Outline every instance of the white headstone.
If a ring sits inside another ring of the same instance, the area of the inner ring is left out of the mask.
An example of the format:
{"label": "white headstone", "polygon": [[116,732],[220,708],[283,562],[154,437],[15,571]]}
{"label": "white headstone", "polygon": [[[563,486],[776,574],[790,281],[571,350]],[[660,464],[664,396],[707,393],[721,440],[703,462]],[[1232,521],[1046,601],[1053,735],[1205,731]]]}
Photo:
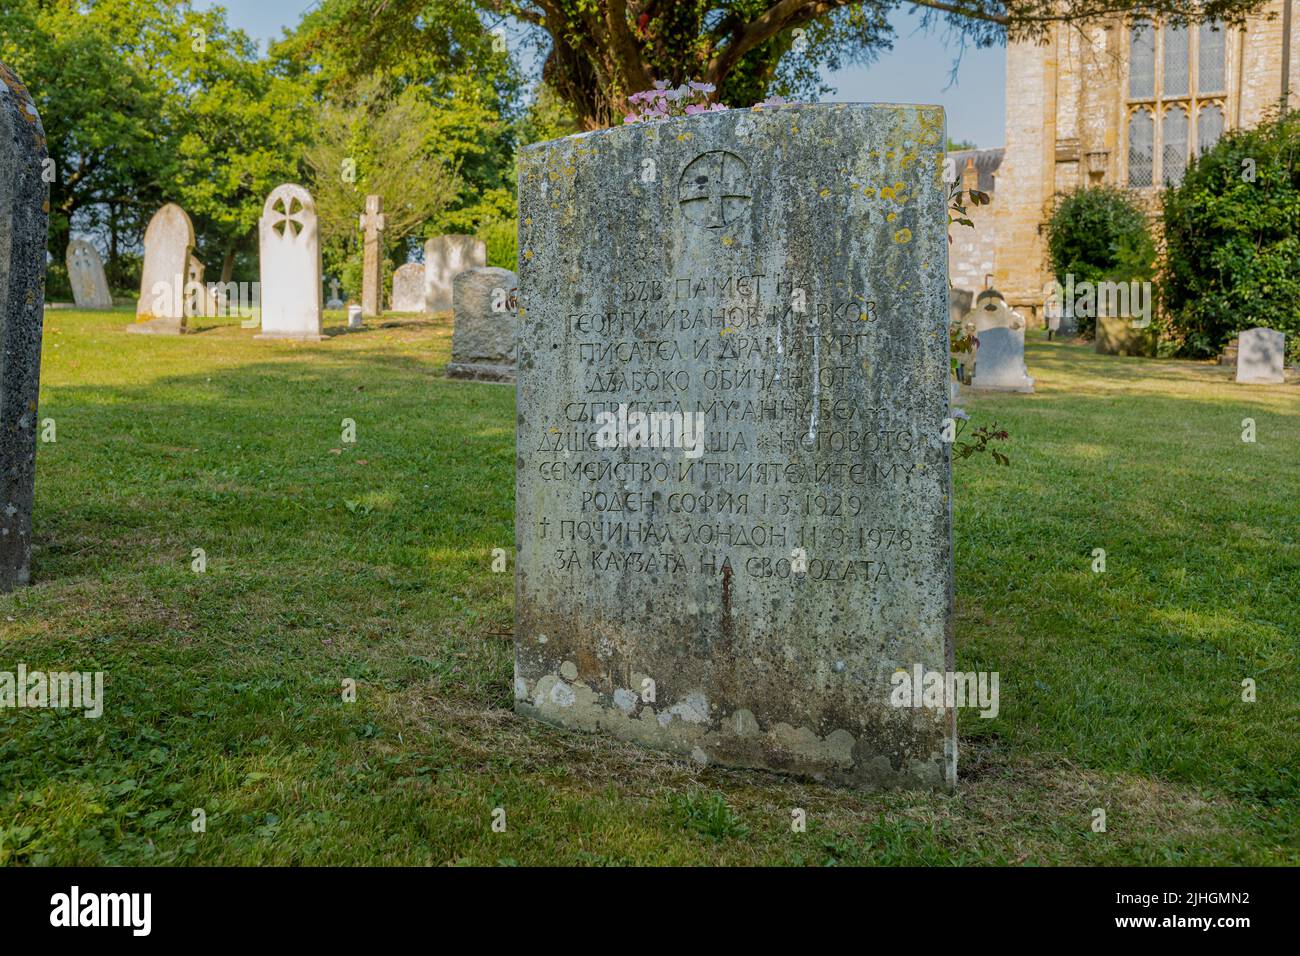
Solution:
{"label": "white headstone", "polygon": [[108,286],[102,260],[97,250],[91,243],[78,239],[71,240],[66,251],[66,265],[75,303],[79,309],[94,310],[111,309],[113,305],[111,293]]}
{"label": "white headstone", "polygon": [[1240,332],[1237,359],[1237,369],[1236,382],[1244,384],[1283,384],[1285,380],[1284,373],[1285,338],[1284,332],[1262,327],[1257,327]]}
{"label": "white headstone", "polygon": [[486,247],[484,242],[476,237],[465,235],[444,235],[427,240],[424,249],[425,283],[425,301],[427,311],[444,311],[453,308],[453,291],[452,282],[456,275],[469,268],[486,266]]}
{"label": "white headstone", "polygon": [[322,281],[318,221],[313,199],[305,188],[295,184],[285,184],[275,188],[267,198],[259,224],[260,250],[261,332],[256,338],[316,341],[322,340]]}
{"label": "white headstone", "polygon": [[1034,380],[1028,376],[1024,356],[1025,324],[1020,315],[1009,308],[1001,294],[988,289],[978,297],[972,314],[977,342],[975,357],[975,373],[971,382],[972,388],[1032,393]]}
{"label": "white headstone", "polygon": [[137,323],[127,331],[148,334],[180,334],[186,332],[185,287],[189,270],[191,252],[195,243],[195,235],[191,219],[180,206],[170,202],[156,212],[146,229],[140,295],[137,305]]}

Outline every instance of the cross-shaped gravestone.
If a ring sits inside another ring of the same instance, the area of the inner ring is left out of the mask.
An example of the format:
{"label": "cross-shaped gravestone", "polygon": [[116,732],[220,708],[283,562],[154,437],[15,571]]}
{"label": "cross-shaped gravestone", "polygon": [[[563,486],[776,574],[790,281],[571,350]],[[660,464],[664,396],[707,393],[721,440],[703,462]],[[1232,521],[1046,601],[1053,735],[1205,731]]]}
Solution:
{"label": "cross-shaped gravestone", "polygon": [[359,224],[364,233],[363,287],[362,296],[362,315],[368,317],[376,317],[382,312],[382,251],[381,238],[386,226],[386,219],[382,212],[383,204],[381,195],[368,195],[366,199],[366,211],[360,217]]}

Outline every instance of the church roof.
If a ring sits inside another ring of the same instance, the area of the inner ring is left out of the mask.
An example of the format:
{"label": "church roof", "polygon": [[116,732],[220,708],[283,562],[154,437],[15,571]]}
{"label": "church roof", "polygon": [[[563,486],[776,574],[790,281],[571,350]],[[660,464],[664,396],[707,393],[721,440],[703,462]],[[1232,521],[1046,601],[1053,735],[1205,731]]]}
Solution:
{"label": "church roof", "polygon": [[973,158],[975,166],[979,174],[978,187],[981,191],[991,194],[994,192],[994,174],[999,168],[1005,153],[1005,148],[990,148],[947,152],[947,157],[955,161],[956,174],[960,178],[968,160]]}

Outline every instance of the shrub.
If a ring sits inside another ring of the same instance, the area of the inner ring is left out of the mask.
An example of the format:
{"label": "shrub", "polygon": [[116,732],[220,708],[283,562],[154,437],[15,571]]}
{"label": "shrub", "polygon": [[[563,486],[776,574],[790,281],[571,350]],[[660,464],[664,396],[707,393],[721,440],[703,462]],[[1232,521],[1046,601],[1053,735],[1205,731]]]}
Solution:
{"label": "shrub", "polygon": [[517,222],[513,219],[487,223],[478,228],[477,236],[485,242],[488,265],[507,269],[513,272],[518,272],[517,255]]}
{"label": "shrub", "polygon": [[[1052,270],[1058,282],[1065,286],[1067,275],[1073,275],[1075,283],[1108,281],[1113,282],[1145,281],[1151,279],[1154,271],[1155,248],[1148,227],[1144,211],[1127,192],[1113,187],[1085,187],[1063,196],[1048,223],[1048,247]],[[1091,337],[1095,330],[1095,316],[1077,316],[1080,334]]]}
{"label": "shrub", "polygon": [[1195,358],[1214,355],[1240,330],[1262,325],[1285,332],[1290,356],[1300,356],[1300,180],[1300,111],[1282,116],[1273,116],[1255,128],[1230,132],[1191,164],[1180,186],[1165,190],[1162,199],[1166,259],[1161,277],[1162,297],[1180,354]]}

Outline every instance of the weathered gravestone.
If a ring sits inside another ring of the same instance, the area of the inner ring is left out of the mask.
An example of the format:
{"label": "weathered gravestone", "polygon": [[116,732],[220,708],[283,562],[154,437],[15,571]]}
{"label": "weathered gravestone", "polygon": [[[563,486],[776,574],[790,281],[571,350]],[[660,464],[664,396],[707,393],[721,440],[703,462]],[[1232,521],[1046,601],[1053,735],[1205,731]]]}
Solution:
{"label": "weathered gravestone", "polygon": [[453,328],[452,357],[446,371],[450,377],[496,381],[515,381],[517,318],[515,302],[518,282],[515,273],[495,266],[465,270],[453,279]]}
{"label": "weathered gravestone", "polygon": [[444,235],[427,240],[424,249],[425,283],[425,310],[430,311],[444,311],[453,308],[453,293],[452,282],[456,275],[469,268],[486,266],[486,246],[482,240],[469,235]]}
{"label": "weathered gravestone", "polygon": [[392,283],[392,311],[404,313],[416,313],[428,311],[425,300],[425,265],[421,263],[407,263],[394,271]]}
{"label": "weathered gravestone", "polygon": [[515,693],[517,711],[566,727],[601,732],[724,765],[770,768],[860,786],[952,787],[956,778],[954,710],[900,704],[895,673],[951,671],[952,573],[949,452],[941,440],[949,393],[946,207],[940,171],[945,131],[939,108],[841,104],[737,110],[600,131],[527,147],[521,155],[517,418]]}
{"label": "weathered gravestone", "polygon": [[91,243],[75,238],[69,242],[66,252],[66,265],[75,303],[78,309],[93,310],[111,309],[113,305],[111,293],[107,282],[102,260],[97,250]]}
{"label": "weathered gravestone", "polygon": [[1146,357],[1154,357],[1156,353],[1155,331],[1148,327],[1134,327],[1132,319],[1127,317],[1098,315],[1096,319],[1095,350],[1098,354]]}
{"label": "weathered gravestone", "polygon": [[277,187],[268,195],[259,221],[260,257],[261,331],[255,338],[318,341],[322,339],[322,284],[318,221],[313,199],[305,188],[295,184],[284,184]]}
{"label": "weathered gravestone", "polygon": [[47,185],[43,177],[47,148],[43,127],[32,98],[19,78],[4,64],[0,62],[0,592],[29,582],[39,379],[49,205]]}
{"label": "weathered gravestone", "polygon": [[222,295],[204,282],[205,266],[196,256],[190,255],[185,290],[185,307],[187,317],[219,317],[225,309]]}
{"label": "weathered gravestone", "polygon": [[975,354],[975,372],[970,384],[973,388],[1032,393],[1034,380],[1028,376],[1024,356],[1025,323],[1019,314],[1011,310],[1000,293],[994,290],[986,290],[977,297],[975,306],[967,321],[972,324],[977,343]]}
{"label": "weathered gravestone", "polygon": [[1285,338],[1284,332],[1262,327],[1257,327],[1240,332],[1238,338],[1236,382],[1244,384],[1285,384],[1284,370]]}
{"label": "weathered gravestone", "polygon": [[180,206],[169,202],[155,213],[146,230],[140,295],[137,305],[137,323],[128,328],[129,332],[145,334],[183,334],[187,332],[186,286],[189,274],[191,253],[195,243],[194,229],[189,216]]}
{"label": "weathered gravestone", "polygon": [[363,274],[362,313],[364,317],[378,317],[382,312],[383,282],[383,258],[382,235],[386,228],[382,197],[377,195],[367,195],[365,203],[365,212],[360,216],[359,227],[363,232]]}

